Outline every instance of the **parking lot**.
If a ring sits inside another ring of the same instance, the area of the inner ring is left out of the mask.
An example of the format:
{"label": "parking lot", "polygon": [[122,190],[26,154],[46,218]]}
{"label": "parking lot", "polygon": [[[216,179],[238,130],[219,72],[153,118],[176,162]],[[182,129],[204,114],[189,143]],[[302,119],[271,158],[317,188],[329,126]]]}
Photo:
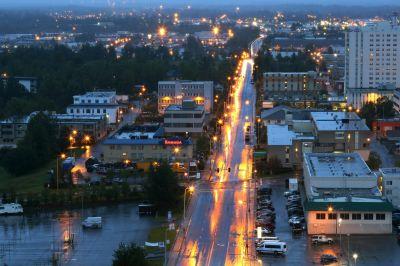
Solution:
{"label": "parking lot", "polygon": [[355,265],[353,257],[354,252],[358,255],[356,265],[385,265],[400,265],[400,246],[397,242],[395,235],[379,235],[375,236],[371,235],[342,235],[340,240],[340,236],[331,236],[334,240],[334,244],[321,244],[313,245],[310,239],[305,232],[297,235],[292,235],[291,228],[288,223],[288,219],[285,206],[286,200],[283,194],[286,190],[284,178],[269,178],[263,180],[263,184],[271,187],[273,192],[271,198],[276,213],[275,234],[282,241],[287,242],[287,250],[286,256],[282,256],[265,255],[260,257],[264,265],[321,265],[320,260],[322,254],[331,254],[338,257],[338,263],[333,263],[328,265]]}

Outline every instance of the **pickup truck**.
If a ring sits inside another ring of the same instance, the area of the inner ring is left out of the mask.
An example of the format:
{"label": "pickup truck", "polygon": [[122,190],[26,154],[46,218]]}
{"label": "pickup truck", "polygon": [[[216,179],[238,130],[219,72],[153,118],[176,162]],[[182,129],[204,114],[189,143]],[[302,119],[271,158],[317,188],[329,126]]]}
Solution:
{"label": "pickup truck", "polygon": [[330,244],[333,243],[333,239],[328,237],[324,235],[313,235],[311,239],[313,244],[317,244],[322,243],[322,244],[326,243]]}

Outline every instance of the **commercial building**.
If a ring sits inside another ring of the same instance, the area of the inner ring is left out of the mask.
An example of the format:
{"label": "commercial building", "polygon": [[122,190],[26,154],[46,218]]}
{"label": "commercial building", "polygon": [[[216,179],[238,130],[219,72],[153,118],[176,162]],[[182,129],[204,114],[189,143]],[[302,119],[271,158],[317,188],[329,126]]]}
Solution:
{"label": "commercial building", "polygon": [[119,122],[122,115],[120,112],[120,106],[117,101],[117,96],[115,91],[110,91],[106,92],[89,92],[85,94],[81,95],[75,95],[73,98],[73,104],[67,107],[67,113],[72,115],[76,114],[95,115],[105,115],[109,124],[115,124]]}
{"label": "commercial building", "polygon": [[157,124],[147,124],[143,125],[126,126],[110,137],[103,141],[102,145],[103,157],[106,162],[120,162],[126,160],[130,160],[134,162],[150,162],[162,160],[172,161],[187,162],[193,157],[193,144],[191,139],[176,137],[164,137],[164,129]]}
{"label": "commercial building", "polygon": [[0,147],[7,147],[14,148],[18,145],[16,144],[23,139],[27,130],[28,124],[31,119],[38,113],[34,112],[29,115],[22,117],[23,118],[14,117],[0,121]]}
{"label": "commercial building", "polygon": [[98,115],[74,114],[76,115],[70,114],[55,114],[50,117],[55,120],[59,128],[60,129],[64,127],[68,128],[69,132],[76,132],[76,137],[82,137],[89,136],[91,140],[95,142],[101,139],[107,135],[107,120],[105,115]]}
{"label": "commercial building", "polygon": [[378,183],[383,194],[384,198],[385,198],[391,203],[392,203],[395,208],[399,209],[400,207],[400,168],[396,167],[392,167],[394,168],[383,168],[379,169],[379,178]]}
{"label": "commercial building", "polygon": [[354,113],[348,112],[328,112],[322,111],[290,109],[280,106],[266,111],[261,114],[262,122],[267,128],[267,142],[266,144],[267,158],[278,157],[281,161],[284,167],[302,168],[303,153],[307,152],[322,153],[333,152],[337,153],[352,152],[359,152],[365,160],[369,157],[370,131],[363,120]]}
{"label": "commercial building", "polygon": [[331,153],[309,153],[304,155],[303,169],[304,183],[307,199],[304,204],[306,216],[308,234],[390,234],[392,231],[392,204],[383,199],[380,191],[377,186],[377,177],[369,168],[365,162],[358,153],[345,153],[341,154]]}
{"label": "commercial building", "polygon": [[396,131],[400,131],[400,118],[389,118],[387,119],[379,119],[372,121],[372,130],[375,134],[378,139],[386,139],[390,133]]}
{"label": "commercial building", "polygon": [[306,72],[267,72],[263,74],[264,88],[264,93],[267,97],[271,98],[276,99],[284,97],[293,98],[297,97],[302,99],[309,98],[311,99],[318,96],[323,87],[323,84],[315,71],[310,71]]}
{"label": "commercial building", "polygon": [[397,113],[400,113],[400,91],[399,89],[395,89],[397,90],[394,90],[393,95],[392,101],[393,101],[394,108]]}
{"label": "commercial building", "polygon": [[375,88],[385,84],[393,84],[395,88],[400,88],[400,68],[398,64],[400,60],[400,51],[397,50],[400,48],[400,27],[397,18],[393,17],[392,21],[387,21],[367,24],[366,26],[352,29],[346,32],[345,41],[345,90],[352,88],[357,88],[361,89],[370,88]]}
{"label": "commercial building", "polygon": [[376,103],[378,99],[382,97],[386,97],[390,100],[392,100],[395,92],[395,87],[391,85],[386,85],[373,88],[348,88],[345,95],[348,106],[351,106],[355,110],[360,110],[365,104],[369,102]]}
{"label": "commercial building", "polygon": [[198,105],[193,101],[189,100],[184,100],[181,105],[171,105],[166,108],[164,115],[164,123],[165,133],[169,135],[178,134],[202,134],[205,120],[205,113],[204,106]]}
{"label": "commercial building", "polygon": [[275,157],[279,159],[282,164],[282,166],[288,168],[301,166],[302,162],[303,153],[312,152],[313,146],[314,136],[300,133],[296,133],[288,128],[288,125],[267,125],[267,160]]}
{"label": "commercial building", "polygon": [[319,152],[323,153],[330,152],[352,152],[356,151],[362,155],[364,159],[367,159],[369,155],[370,135],[370,131],[364,120],[359,117],[356,113],[352,112],[311,112],[311,121],[313,125],[313,134],[315,138],[314,147],[314,152]]}
{"label": "commercial building", "polygon": [[194,101],[199,105],[203,105],[206,113],[211,113],[213,106],[213,81],[187,81],[175,80],[173,81],[162,81],[158,82],[158,111],[160,114],[164,114],[166,108],[171,105],[182,105],[183,100],[190,100]]}

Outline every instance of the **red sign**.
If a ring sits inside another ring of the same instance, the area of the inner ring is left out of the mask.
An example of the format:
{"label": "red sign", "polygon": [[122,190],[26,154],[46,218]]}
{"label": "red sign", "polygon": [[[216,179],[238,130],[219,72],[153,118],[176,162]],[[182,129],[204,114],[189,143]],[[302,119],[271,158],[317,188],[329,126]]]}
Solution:
{"label": "red sign", "polygon": [[181,145],[183,144],[181,140],[171,140],[165,139],[164,141],[164,145]]}

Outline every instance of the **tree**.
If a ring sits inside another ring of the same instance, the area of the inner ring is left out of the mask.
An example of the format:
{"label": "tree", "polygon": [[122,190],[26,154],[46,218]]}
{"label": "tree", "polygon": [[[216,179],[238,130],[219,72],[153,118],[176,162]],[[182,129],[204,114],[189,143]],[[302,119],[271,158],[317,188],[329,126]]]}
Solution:
{"label": "tree", "polygon": [[267,169],[269,169],[270,173],[271,174],[275,174],[279,173],[282,169],[283,168],[282,165],[281,160],[276,156],[272,156],[268,159],[267,164]]}
{"label": "tree", "polygon": [[49,117],[40,111],[34,117],[30,119],[25,136],[22,141],[18,144],[16,149],[8,150],[5,151],[6,155],[4,159],[0,162],[4,168],[13,174],[17,175],[21,175],[38,168],[42,166],[52,158],[58,150],[55,126]]}
{"label": "tree", "polygon": [[394,117],[395,113],[394,107],[392,101],[386,97],[381,97],[377,99],[376,103],[371,102],[367,102],[361,109],[360,112],[360,116],[365,119],[368,126],[371,126],[372,122],[376,119]]}
{"label": "tree", "polygon": [[379,154],[373,151],[371,152],[370,153],[367,162],[366,162],[369,167],[373,170],[377,170],[381,166],[382,162],[380,157]]}
{"label": "tree", "polygon": [[145,186],[146,192],[149,199],[152,203],[156,205],[157,209],[163,212],[176,208],[180,199],[181,193],[182,192],[178,183],[178,179],[176,175],[171,168],[167,162],[163,162],[157,167],[150,166],[147,182]]}
{"label": "tree", "polygon": [[203,135],[199,137],[196,142],[196,150],[197,154],[202,154],[206,157],[208,157],[210,153],[210,139],[207,135]]}
{"label": "tree", "polygon": [[113,266],[145,266],[149,265],[146,259],[145,258],[145,253],[144,249],[140,247],[133,243],[129,244],[120,243],[118,249],[114,251],[113,260]]}

